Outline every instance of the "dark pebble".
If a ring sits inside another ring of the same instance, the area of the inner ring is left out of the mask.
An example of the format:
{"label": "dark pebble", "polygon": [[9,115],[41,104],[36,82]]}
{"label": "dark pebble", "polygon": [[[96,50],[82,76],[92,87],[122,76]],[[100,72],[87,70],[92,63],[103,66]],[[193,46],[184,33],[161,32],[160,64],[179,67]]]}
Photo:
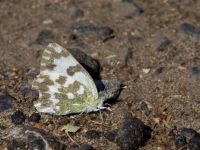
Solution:
{"label": "dark pebble", "polygon": [[192,25],[193,24],[186,23],[182,23],[184,24],[179,25],[176,29],[178,33],[181,33],[186,35],[189,36],[196,38],[199,38],[200,36],[200,28],[198,28]]}
{"label": "dark pebble", "polygon": [[99,138],[101,134],[100,133],[99,131],[94,130],[90,130],[86,132],[86,137],[89,139]]}
{"label": "dark pebble", "polygon": [[32,122],[38,123],[40,121],[41,117],[42,116],[38,113],[34,113],[29,117],[29,121]]}
{"label": "dark pebble", "polygon": [[161,68],[156,69],[155,74],[157,74],[157,75],[162,73],[164,68],[163,67],[159,67]]}
{"label": "dark pebble", "polygon": [[54,36],[51,30],[49,30],[45,29],[45,30],[40,31],[34,43],[35,44],[42,44],[49,43],[54,37]]}
{"label": "dark pebble", "polygon": [[183,148],[183,150],[199,150],[200,148],[200,134],[193,129],[189,128],[181,128],[180,130],[175,133],[174,140],[176,148],[177,149]]}
{"label": "dark pebble", "polygon": [[200,68],[198,67],[192,67],[191,70],[192,75],[199,75],[200,73]]}
{"label": "dark pebble", "polygon": [[108,36],[112,34],[113,34],[114,30],[109,27],[105,26],[99,26],[91,24],[87,25],[81,25],[76,27],[72,27],[71,30],[72,32],[76,33],[85,34],[90,33],[94,33],[98,35],[99,36],[107,37]]}
{"label": "dark pebble", "polygon": [[122,63],[122,67],[127,66],[130,59],[131,60],[133,57],[133,52],[131,48],[128,48],[128,49],[125,53],[123,57]]}
{"label": "dark pebble", "polygon": [[0,112],[2,112],[13,107],[14,104],[14,100],[11,96],[7,95],[0,95]]}
{"label": "dark pebble", "polygon": [[150,138],[150,134],[151,130],[149,127],[145,126],[143,122],[137,118],[131,116],[131,115],[127,115],[129,116],[125,117],[119,127],[117,134],[116,140],[117,144],[120,148],[120,149],[125,150],[133,150],[138,149],[139,145],[140,146]]}
{"label": "dark pebble", "polygon": [[32,80],[35,79],[38,73],[35,68],[32,68],[26,72],[24,76],[24,78],[28,80]]}
{"label": "dark pebble", "polygon": [[124,2],[131,3],[135,1],[133,0],[122,0],[122,2]]}
{"label": "dark pebble", "polygon": [[103,134],[105,138],[106,138],[111,141],[115,141],[116,135],[118,135],[114,132],[108,132],[110,131],[106,132]]}
{"label": "dark pebble", "polygon": [[84,144],[81,144],[78,150],[94,150],[94,148],[90,145],[86,143],[82,143]]}
{"label": "dark pebble", "polygon": [[100,64],[97,60],[88,55],[79,49],[75,48],[67,48],[70,52],[78,61],[90,74],[94,80],[99,79],[100,79],[100,68],[101,70]]}
{"label": "dark pebble", "polygon": [[65,144],[60,143],[58,138],[44,131],[44,130],[28,126],[19,125],[12,129],[11,128],[7,141],[8,139],[7,148],[9,150],[28,150],[26,149],[35,150],[44,150],[46,149],[51,150],[49,149],[56,150],[64,150],[67,148]]}
{"label": "dark pebble", "polygon": [[171,44],[171,41],[166,37],[162,39],[158,45],[157,50],[161,52],[165,50],[166,47],[170,44]]}
{"label": "dark pebble", "polygon": [[16,125],[24,123],[26,118],[23,112],[21,111],[18,111],[14,112],[11,116],[12,123],[14,123]]}
{"label": "dark pebble", "polygon": [[39,96],[39,94],[37,90],[32,88],[29,86],[21,86],[20,89],[21,93],[23,94],[25,98],[29,98],[27,97],[31,98],[35,98]]}
{"label": "dark pebble", "polygon": [[178,139],[175,141],[176,150],[177,148],[179,150],[179,149],[183,150],[187,150],[187,144],[186,139],[182,138]]}

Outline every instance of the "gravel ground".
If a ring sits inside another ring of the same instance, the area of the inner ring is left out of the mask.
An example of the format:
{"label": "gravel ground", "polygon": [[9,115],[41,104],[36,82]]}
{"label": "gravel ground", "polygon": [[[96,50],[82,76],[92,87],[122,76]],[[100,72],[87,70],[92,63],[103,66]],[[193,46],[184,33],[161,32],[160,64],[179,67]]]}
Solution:
{"label": "gravel ground", "polygon": [[[200,56],[199,44],[200,32],[199,14],[200,0],[113,0],[109,1],[103,0],[92,1],[88,0],[4,0],[0,0],[0,113],[0,147],[10,149],[30,149],[34,147],[40,149],[80,149],[84,150],[95,149],[127,149],[156,150],[184,149],[196,150],[200,149]],[[89,56],[85,61],[94,59],[91,73],[93,78],[112,79],[117,79],[127,86],[121,93],[117,100],[108,102],[112,111],[105,111],[94,113],[71,116],[54,116],[40,113],[32,117],[36,111],[32,103],[37,99],[37,92],[32,89],[29,83],[39,72],[40,61],[43,50],[51,42],[56,42],[72,51],[76,56],[80,50]],[[81,128],[75,133],[65,133],[59,129],[70,122]]]}

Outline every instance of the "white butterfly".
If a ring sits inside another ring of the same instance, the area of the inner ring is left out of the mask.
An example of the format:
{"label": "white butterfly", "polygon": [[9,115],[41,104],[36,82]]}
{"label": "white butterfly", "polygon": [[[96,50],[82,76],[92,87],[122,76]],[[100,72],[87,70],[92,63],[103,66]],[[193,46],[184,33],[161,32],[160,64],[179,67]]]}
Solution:
{"label": "white butterfly", "polygon": [[[50,43],[43,53],[40,66],[40,73],[37,77],[32,83],[33,87],[39,90],[39,99],[33,104],[39,112],[47,113],[51,114],[64,115],[68,114],[86,112],[97,111],[104,108],[102,103],[107,99],[113,97],[116,93],[117,89],[119,92],[119,82],[116,82],[118,87],[117,87],[112,84],[111,83],[108,87],[104,87],[103,92],[98,92],[95,83],[89,74],[73,56],[67,50],[55,43]],[[108,91],[111,87],[114,90]],[[107,81],[103,83],[108,83]],[[102,88],[102,86],[99,87]]]}

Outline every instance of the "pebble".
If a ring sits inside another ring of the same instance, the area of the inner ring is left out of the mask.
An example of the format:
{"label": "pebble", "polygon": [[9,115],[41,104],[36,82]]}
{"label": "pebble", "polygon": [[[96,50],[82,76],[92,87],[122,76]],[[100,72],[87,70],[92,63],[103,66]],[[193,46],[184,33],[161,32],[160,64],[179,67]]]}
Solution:
{"label": "pebble", "polygon": [[62,150],[66,149],[67,146],[66,145],[59,142],[58,138],[54,136],[49,134],[45,131],[44,130],[28,126],[19,125],[12,129],[11,128],[7,141],[8,139],[7,148],[9,150],[14,150],[21,149],[19,150],[31,149],[44,150],[46,149],[51,150],[49,149],[56,150]]}
{"label": "pebble", "polygon": [[123,57],[122,63],[122,67],[127,66],[130,59],[131,60],[133,57],[133,52],[131,48],[128,48],[128,49],[125,53]]}
{"label": "pebble", "polygon": [[160,74],[163,72],[164,68],[165,67],[158,67],[160,68],[156,69],[155,74],[159,75]]}
{"label": "pebble", "polygon": [[70,52],[78,61],[90,74],[94,80],[96,79],[100,79],[100,69],[101,71],[100,63],[95,59],[85,53],[79,49],[77,48],[67,48]]}
{"label": "pebble", "polygon": [[14,112],[11,116],[12,123],[14,123],[16,125],[24,123],[26,118],[23,112],[18,110],[19,111]]}
{"label": "pebble", "polygon": [[182,128],[178,130],[175,129],[171,131],[171,135],[173,138],[175,143],[176,149],[184,148],[182,149],[184,150],[199,150],[200,148],[200,133],[199,133],[193,129],[191,128]]}
{"label": "pebble", "polygon": [[48,43],[54,38],[54,36],[51,30],[43,29],[45,30],[40,31],[34,43],[33,41],[33,44],[42,44],[40,45]]}
{"label": "pebble", "polygon": [[86,132],[86,137],[89,139],[99,138],[101,134],[100,133],[99,131],[94,130],[90,130]]}
{"label": "pebble", "polygon": [[7,95],[0,95],[0,112],[2,112],[13,107],[14,104],[14,100],[11,96]]}
{"label": "pebble", "polygon": [[41,115],[38,113],[34,113],[29,117],[29,121],[32,122],[39,123],[40,119],[41,119]]}
{"label": "pebble", "polygon": [[133,0],[122,0],[122,2],[133,3],[135,1]]}
{"label": "pebble", "polygon": [[32,68],[26,72],[24,76],[24,78],[28,80],[32,80],[35,79],[38,73],[35,68]]}
{"label": "pebble", "polygon": [[193,37],[198,39],[200,36],[200,28],[194,26],[194,25],[188,23],[184,23],[180,25],[176,28],[176,30],[177,32],[183,34],[187,36]]}
{"label": "pebble", "polygon": [[118,115],[118,122],[119,122],[117,134],[116,138],[116,142],[120,149],[125,150],[132,150],[138,149],[138,147],[144,144],[150,137],[150,135],[152,131],[149,127],[144,124],[140,119],[133,117],[130,113],[125,110],[121,110],[117,112],[117,114],[121,113],[119,117]]}
{"label": "pebble", "polygon": [[86,143],[82,143],[84,144],[81,144],[78,150],[94,150],[94,148],[90,145]]}
{"label": "pebble", "polygon": [[200,73],[200,67],[192,67],[191,70],[192,75],[199,75]]}
{"label": "pebble", "polygon": [[111,141],[115,141],[116,135],[118,135],[114,132],[107,131],[109,132],[106,132],[103,134],[105,138],[106,138]]}
{"label": "pebble", "polygon": [[82,34],[82,35],[90,33],[94,33],[98,36],[108,37],[109,36],[112,34],[113,34],[114,30],[107,26],[101,26],[90,24],[88,25],[81,25],[74,27],[74,25],[71,29],[72,32]]}
{"label": "pebble", "polygon": [[53,20],[51,19],[47,19],[42,22],[44,25],[48,25],[53,23]]}
{"label": "pebble", "polygon": [[163,52],[170,43],[171,45],[171,40],[170,40],[166,37],[164,37],[159,43],[157,47],[157,50],[161,52]]}
{"label": "pebble", "polygon": [[28,85],[29,86],[23,86],[23,84],[20,88],[21,93],[23,94],[25,98],[34,98],[38,97],[39,94],[38,91],[32,88]]}

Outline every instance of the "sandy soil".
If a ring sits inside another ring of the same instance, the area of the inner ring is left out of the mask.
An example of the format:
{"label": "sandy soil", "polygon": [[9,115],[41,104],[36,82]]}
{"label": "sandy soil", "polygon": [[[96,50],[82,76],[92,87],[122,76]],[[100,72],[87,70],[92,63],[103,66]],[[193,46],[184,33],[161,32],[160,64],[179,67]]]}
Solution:
{"label": "sandy soil", "polygon": [[[6,67],[10,69],[13,76],[17,76],[17,81],[0,81],[2,93],[6,87],[8,93],[16,98],[17,103],[14,108],[1,114],[1,124],[8,127],[14,126],[8,117],[17,109],[22,109],[24,113],[28,116],[35,110],[31,104],[27,107],[27,103],[33,100],[28,98],[24,100],[16,89],[17,84],[21,84],[21,76],[28,70],[32,68],[39,69],[39,64],[42,52],[49,42],[56,42],[64,46],[71,48],[78,48],[88,54],[97,59],[100,63],[102,68],[101,75],[102,79],[110,79],[117,78],[127,85],[127,89],[123,90],[117,102],[111,106],[112,112],[102,112],[104,119],[105,126],[98,124],[97,122],[102,122],[98,113],[90,114],[86,114],[81,117],[71,119],[67,116],[64,117],[68,122],[72,120],[80,125],[82,130],[71,136],[77,141],[90,143],[96,149],[118,149],[117,144],[101,138],[89,141],[84,135],[84,131],[91,129],[102,131],[109,130],[106,126],[111,122],[113,114],[118,110],[126,109],[153,129],[152,137],[140,150],[159,149],[174,149],[173,143],[168,136],[169,131],[176,125],[178,128],[187,127],[200,131],[200,51],[199,34],[182,30],[178,33],[177,28],[184,23],[190,23],[196,28],[200,27],[198,10],[200,6],[200,1],[196,0],[191,1],[187,0],[138,0],[134,1],[128,0],[110,0],[112,1],[100,0],[93,1],[85,0],[28,0],[0,0],[0,55],[1,73]],[[113,33],[98,29],[81,29],[76,34],[73,29],[87,24],[102,27],[109,27]],[[57,121],[59,117],[44,115],[42,113],[43,121],[52,120]],[[47,125],[46,129],[54,134],[51,129]],[[5,145],[3,140],[1,145]],[[73,144],[69,139],[69,143]]]}

